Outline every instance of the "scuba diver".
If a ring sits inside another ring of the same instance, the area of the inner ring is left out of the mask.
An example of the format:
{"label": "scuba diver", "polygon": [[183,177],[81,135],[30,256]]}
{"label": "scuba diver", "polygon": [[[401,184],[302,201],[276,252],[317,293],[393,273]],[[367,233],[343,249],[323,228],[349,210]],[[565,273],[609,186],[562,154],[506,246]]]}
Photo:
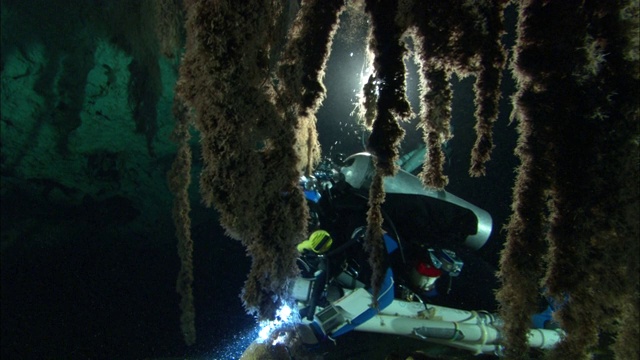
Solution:
{"label": "scuba diver", "polygon": [[[408,336],[480,353],[499,354],[502,322],[494,313],[497,308],[494,293],[498,286],[494,268],[474,253],[488,241],[492,228],[492,217],[484,210],[443,190],[437,191],[424,188],[417,177],[404,170],[384,179],[385,200],[381,207],[383,219],[383,239],[387,253],[384,266],[386,271],[377,300],[370,289],[372,270],[364,243],[366,231],[369,187],[375,171],[370,153],[358,153],[349,157],[323,161],[311,177],[302,177],[300,183],[310,206],[309,238],[298,245],[300,276],[294,281],[292,294],[303,324],[296,329],[306,344],[316,344],[323,339],[332,339],[353,330]],[[533,329],[527,334],[530,347],[551,348],[561,339],[562,330]],[[537,318],[539,324],[548,318]]]}
{"label": "scuba diver", "polygon": [[[481,308],[493,311],[497,308],[493,294],[498,285],[495,275],[495,269],[473,252],[486,242],[490,233],[491,219],[487,213],[443,191],[433,192],[433,196],[422,196],[412,193],[388,192],[382,205],[383,229],[387,235],[398,243],[399,251],[390,254],[388,261],[394,272],[397,292],[403,292],[406,298],[415,297],[430,303],[468,308]],[[305,185],[311,216],[309,227],[311,234],[308,240],[297,246],[302,259],[316,264],[321,257],[329,269],[328,277],[333,278],[341,275],[345,268],[358,273],[357,281],[369,286],[371,271],[368,262],[368,254],[362,246],[368,208],[368,186],[354,187],[344,175],[358,163],[369,160],[362,154],[349,164],[339,159],[323,162],[316,172],[314,179],[305,179]],[[479,226],[484,232],[481,238],[466,242],[469,237],[477,234]],[[483,213],[480,220],[474,211]],[[452,197],[460,202],[452,202]]]}

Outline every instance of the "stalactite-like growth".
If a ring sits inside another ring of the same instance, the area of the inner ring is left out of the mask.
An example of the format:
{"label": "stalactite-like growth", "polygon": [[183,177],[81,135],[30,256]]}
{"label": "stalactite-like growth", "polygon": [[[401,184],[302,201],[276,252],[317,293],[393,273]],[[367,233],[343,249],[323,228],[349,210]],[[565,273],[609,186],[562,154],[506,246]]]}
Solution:
{"label": "stalactite-like growth", "polygon": [[384,176],[390,176],[395,174],[397,165],[395,163],[398,158],[398,146],[404,134],[397,121],[406,119],[411,115],[410,105],[406,98],[405,72],[404,57],[406,53],[405,44],[401,41],[404,31],[395,21],[395,15],[397,11],[397,1],[379,2],[381,1],[366,1],[366,11],[370,14],[372,25],[369,40],[369,47],[374,54],[373,69],[378,92],[375,119],[372,125],[372,132],[368,141],[368,150],[376,156],[377,166],[377,171],[381,171]]}
{"label": "stalactite-like growth", "polygon": [[189,131],[191,123],[187,108],[175,97],[173,107],[173,115],[177,122],[172,134],[172,138],[178,145],[176,156],[168,176],[169,187],[174,196],[173,212],[172,216],[176,225],[176,236],[178,240],[178,254],[181,262],[181,266],[176,283],[176,289],[181,297],[180,305],[181,313],[180,319],[182,331],[186,345],[192,345],[196,342],[195,319],[195,312],[192,289],[193,277],[193,242],[191,236],[191,229],[189,191],[189,186],[191,182],[191,177],[190,173],[192,160],[192,154],[189,144],[190,136]]}
{"label": "stalactite-like growth", "polygon": [[[159,4],[153,0],[110,2],[106,6],[111,10],[108,14],[103,14],[107,23],[108,38],[132,58],[128,68],[130,75],[128,81],[128,104],[131,109],[136,132],[145,136],[149,155],[155,156],[154,143],[158,132],[157,109],[158,102],[162,94],[161,68],[159,63],[160,51],[159,37],[158,31],[161,27],[162,19],[156,17]],[[79,69],[74,69],[74,74],[68,78],[77,77]]]}
{"label": "stalactite-like growth", "polygon": [[[297,179],[297,158],[292,148],[294,130],[289,128],[273,104],[273,93],[263,86],[268,75],[269,51],[272,40],[270,36],[276,27],[275,20],[283,9],[275,2],[250,1],[240,2],[214,1],[190,1],[186,3],[187,21],[187,45],[181,68],[177,92],[194,111],[196,128],[200,131],[204,166],[200,178],[201,193],[207,206],[214,204],[220,215],[220,221],[230,236],[241,240],[252,258],[252,267],[242,295],[248,311],[258,312],[260,317],[271,317],[286,295],[288,279],[295,275],[295,243],[301,240],[305,215],[300,204],[302,197],[296,189]],[[269,213],[278,218],[278,222],[269,220]]]}
{"label": "stalactite-like growth", "polygon": [[442,189],[449,182],[443,172],[444,154],[441,147],[444,142],[450,139],[450,126],[452,93],[449,81],[452,70],[444,60],[449,41],[450,29],[434,22],[433,19],[447,19],[437,12],[447,10],[450,4],[437,5],[433,2],[404,1],[399,16],[399,21],[411,29],[415,51],[415,60],[419,67],[420,85],[420,121],[419,126],[422,130],[428,156],[419,175],[425,185],[432,188]]}
{"label": "stalactite-like growth", "polygon": [[[371,282],[373,297],[372,307],[378,308],[377,296],[379,293],[384,280],[386,261],[386,250],[383,239],[384,233],[382,229],[383,221],[382,211],[381,207],[385,199],[385,194],[383,186],[384,180],[381,171],[376,171],[373,177],[370,189],[368,205],[369,209],[367,213],[367,227],[365,235],[365,249],[369,254],[369,262],[373,270],[372,275]],[[377,167],[376,161],[373,162]]]}
{"label": "stalactite-like growth", "polygon": [[289,33],[289,40],[282,58],[278,72],[279,76],[283,81],[283,96],[288,97],[284,100],[288,106],[294,106],[302,117],[315,112],[325,96],[326,89],[322,83],[326,63],[331,47],[333,37],[337,29],[338,17],[344,6],[344,0],[332,0],[326,1],[311,0],[305,1]]}
{"label": "stalactite-like growth", "polygon": [[419,176],[427,186],[438,189],[442,189],[448,184],[448,178],[444,174],[445,155],[442,149],[442,144],[451,138],[450,129],[452,92],[450,81],[450,71],[445,69],[441,64],[434,64],[427,60],[422,59],[420,76],[423,84],[428,84],[428,89],[421,88],[422,96],[422,118],[419,126],[422,130],[425,144],[427,149],[428,157]]}
{"label": "stalactite-like growth", "polygon": [[279,78],[282,82],[278,94],[279,106],[288,110],[287,115],[296,123],[297,141],[302,152],[307,157],[303,159],[301,167],[309,174],[314,166],[320,159],[319,143],[317,138],[315,113],[325,97],[326,90],[322,82],[326,64],[337,27],[339,14],[344,10],[345,0],[336,0],[326,1],[314,0],[305,2],[289,33],[289,40],[285,48],[278,71]]}
{"label": "stalactite-like growth", "polygon": [[[500,99],[500,87],[502,79],[502,74],[506,61],[506,52],[501,41],[501,37],[504,33],[504,9],[508,1],[478,1],[469,8],[473,25],[479,39],[470,38],[471,41],[477,44],[480,48],[474,48],[476,55],[472,61],[471,71],[475,72],[476,80],[474,85],[476,113],[475,113],[476,123],[475,127],[477,138],[472,150],[470,175],[476,177],[485,175],[486,170],[485,163],[490,159],[493,148],[493,126],[499,115],[498,103]],[[461,50],[467,48],[470,44],[461,44]]]}
{"label": "stalactite-like growth", "polygon": [[305,237],[308,212],[298,183],[301,169],[310,167],[319,154],[314,114],[323,98],[324,88],[321,81],[342,1],[308,1],[304,2],[288,38],[277,75],[279,81],[271,82],[281,43],[278,37],[288,16],[283,16],[284,3],[280,1],[255,1],[193,0],[185,2],[187,38],[186,52],[181,66],[177,92],[187,105],[195,109],[195,126],[200,131],[204,166],[200,178],[201,193],[206,204],[215,206],[220,214],[220,221],[229,235],[242,241],[252,259],[252,266],[242,294],[245,306],[249,312],[257,314],[260,319],[273,318],[276,310],[288,296],[290,279],[297,274],[295,245]]}
{"label": "stalactite-like growth", "polygon": [[[384,259],[385,255],[383,239],[381,208],[384,199],[383,176],[394,176],[397,170],[398,147],[404,133],[398,122],[409,117],[411,112],[406,96],[404,56],[406,52],[405,44],[400,40],[405,30],[394,21],[397,10],[397,1],[382,2],[374,0],[366,0],[365,10],[370,16],[372,25],[369,37],[369,47],[374,55],[373,65],[374,73],[368,84],[369,95],[373,90],[372,85],[377,85],[375,113],[368,109],[368,117],[374,120],[372,124],[372,132],[368,140],[368,149],[375,157],[374,161],[376,172],[369,193],[368,225],[365,240],[373,272],[371,282],[374,297],[373,304],[377,307],[377,296],[384,278]],[[370,101],[368,108],[371,108],[373,97],[369,96],[364,100]]]}
{"label": "stalactite-like growth", "polygon": [[440,189],[444,188],[449,180],[443,173],[444,155],[441,146],[451,138],[450,129],[452,92],[450,82],[451,73],[455,72],[462,77],[474,73],[477,79],[474,87],[476,95],[476,124],[477,139],[472,152],[472,161],[470,173],[475,176],[484,174],[484,164],[489,158],[493,148],[492,127],[498,116],[499,87],[506,56],[499,37],[504,33],[503,24],[503,12],[507,1],[459,1],[439,2],[402,0],[397,21],[409,28],[414,42],[416,61],[419,65],[421,104],[420,124],[429,156],[420,175],[425,186]]}
{"label": "stalactite-like growth", "polygon": [[[514,71],[520,88],[514,99],[520,132],[518,154],[522,161],[514,191],[514,214],[508,227],[507,245],[502,255],[500,275],[504,284],[498,295],[506,325],[507,356],[514,359],[526,358],[526,329],[528,325],[528,314],[532,312],[532,298],[538,291],[536,282],[542,280],[543,237],[549,241],[548,264],[543,284],[548,294],[563,304],[556,316],[567,335],[551,355],[558,359],[586,359],[598,340],[600,331],[620,331],[637,317],[637,306],[629,306],[638,301],[638,169],[638,100],[639,94],[638,63],[624,58],[629,45],[627,34],[634,26],[621,18],[624,2],[607,3],[593,2],[578,3],[564,2],[521,1],[517,48]],[[637,340],[617,347],[619,358],[627,358],[621,350],[632,348],[633,357],[638,357]],[[539,214],[545,213],[544,201],[548,201],[548,222],[543,222]],[[638,335],[637,322],[624,332]],[[626,335],[617,341],[629,341]]]}

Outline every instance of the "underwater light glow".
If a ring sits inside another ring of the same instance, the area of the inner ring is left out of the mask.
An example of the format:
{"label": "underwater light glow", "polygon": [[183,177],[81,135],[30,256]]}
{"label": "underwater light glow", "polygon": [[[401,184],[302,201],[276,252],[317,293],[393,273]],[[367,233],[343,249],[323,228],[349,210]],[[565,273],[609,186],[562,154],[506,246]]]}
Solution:
{"label": "underwater light glow", "polygon": [[[292,315],[293,312],[291,307],[285,303],[281,308],[276,311],[276,317],[274,320],[261,322],[257,341],[263,342],[270,338],[274,331],[280,328],[284,325],[289,324],[294,322]],[[279,340],[277,338],[272,345]]]}
{"label": "underwater light glow", "polygon": [[[276,318],[272,321],[265,321],[237,333],[224,341],[226,345],[216,349],[210,354],[212,358],[217,359],[221,358],[228,359],[239,359],[246,350],[253,342],[262,343],[267,341],[271,341],[271,347],[286,342],[288,337],[282,330],[288,325],[290,325],[300,320],[298,315],[297,321],[291,306],[286,304],[276,311]],[[276,331],[279,334],[275,335]]]}

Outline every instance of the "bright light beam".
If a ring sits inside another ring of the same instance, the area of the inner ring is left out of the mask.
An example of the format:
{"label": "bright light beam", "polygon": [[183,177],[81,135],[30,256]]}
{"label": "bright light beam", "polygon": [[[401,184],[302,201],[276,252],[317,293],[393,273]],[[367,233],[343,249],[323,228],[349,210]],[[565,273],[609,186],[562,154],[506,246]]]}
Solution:
{"label": "bright light beam", "polygon": [[[288,305],[284,304],[281,308],[276,311],[276,318],[271,321],[265,321],[260,323],[260,328],[258,332],[258,342],[264,342],[272,337],[273,332],[277,330],[282,328],[284,325],[293,324],[295,320],[293,314],[292,308]],[[270,345],[276,345],[281,337],[279,337]]]}

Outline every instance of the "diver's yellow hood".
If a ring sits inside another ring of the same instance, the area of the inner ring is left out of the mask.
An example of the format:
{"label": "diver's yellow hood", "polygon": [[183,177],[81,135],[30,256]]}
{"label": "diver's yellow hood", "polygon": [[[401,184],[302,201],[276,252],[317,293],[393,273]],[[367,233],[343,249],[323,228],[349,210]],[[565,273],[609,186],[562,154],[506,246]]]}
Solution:
{"label": "diver's yellow hood", "polygon": [[333,241],[330,235],[327,231],[323,230],[317,230],[310,235],[309,239],[304,241],[297,245],[297,250],[302,253],[305,249],[316,253],[321,254],[329,250],[331,246]]}

